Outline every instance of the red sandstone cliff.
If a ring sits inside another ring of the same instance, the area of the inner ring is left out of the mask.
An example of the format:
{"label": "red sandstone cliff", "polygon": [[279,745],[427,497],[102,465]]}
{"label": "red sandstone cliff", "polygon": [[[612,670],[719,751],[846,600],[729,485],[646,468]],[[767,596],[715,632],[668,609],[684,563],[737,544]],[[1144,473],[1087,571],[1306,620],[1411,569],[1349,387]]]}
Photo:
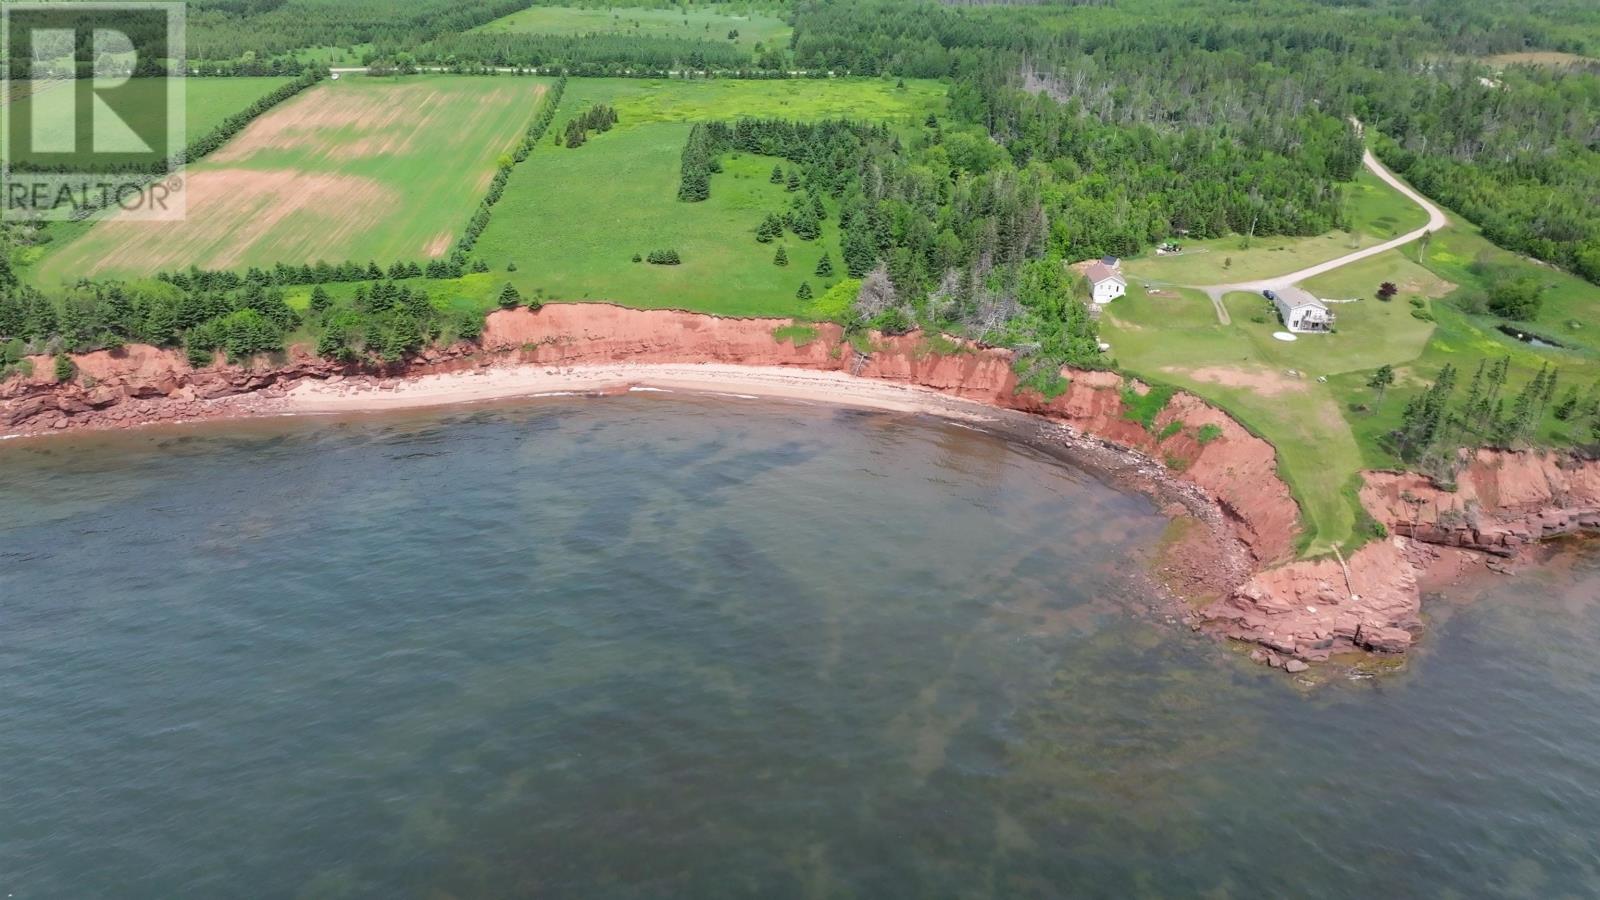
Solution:
{"label": "red sandstone cliff", "polygon": [[[1402,536],[1502,554],[1551,534],[1600,526],[1600,463],[1580,463],[1556,455],[1478,453],[1462,475],[1460,490],[1451,494],[1414,475],[1371,473],[1361,500],[1398,536],[1371,544],[1347,560],[1306,561],[1270,567],[1291,558],[1298,527],[1298,508],[1277,472],[1274,448],[1195,396],[1177,393],[1155,421],[1154,434],[1124,416],[1123,379],[1114,373],[1069,371],[1069,389],[1054,399],[1018,389],[1009,351],[975,346],[940,355],[919,335],[874,338],[871,354],[857,354],[836,326],[818,325],[816,338],[800,346],[775,340],[772,332],[788,320],[722,318],[669,310],[643,311],[602,304],[549,304],[539,311],[497,311],[488,317],[480,346],[461,344],[380,373],[401,376],[442,373],[513,361],[555,366],[600,364],[709,362],[831,370],[928,388],[953,396],[1044,416],[1107,441],[1169,462],[1187,480],[1218,502],[1235,534],[1263,570],[1203,612],[1203,628],[1220,635],[1262,645],[1262,659],[1291,669],[1349,647],[1392,652],[1405,650],[1421,627],[1417,567]],[[0,429],[16,434],[80,427],[126,427],[151,421],[251,414],[252,395],[273,395],[300,379],[372,374],[293,352],[284,363],[194,368],[174,352],[138,345],[76,357],[81,379],[57,385],[49,358],[36,359],[34,378],[15,377],[0,385]],[[1220,429],[1219,438],[1201,444],[1196,433],[1207,424]],[[1157,437],[1175,421],[1183,426],[1164,441]]]}

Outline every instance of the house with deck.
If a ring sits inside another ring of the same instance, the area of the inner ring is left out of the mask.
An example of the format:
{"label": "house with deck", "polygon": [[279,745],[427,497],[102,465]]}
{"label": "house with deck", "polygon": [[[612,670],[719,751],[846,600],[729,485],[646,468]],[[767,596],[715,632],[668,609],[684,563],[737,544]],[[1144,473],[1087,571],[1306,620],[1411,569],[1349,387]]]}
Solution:
{"label": "house with deck", "polygon": [[1323,301],[1304,289],[1291,286],[1274,291],[1270,289],[1263,294],[1273,302],[1284,325],[1291,333],[1326,333],[1331,331],[1336,317]]}
{"label": "house with deck", "polygon": [[1085,276],[1089,282],[1092,300],[1097,304],[1106,304],[1126,293],[1127,281],[1120,268],[1120,259],[1108,256],[1089,265],[1085,271]]}

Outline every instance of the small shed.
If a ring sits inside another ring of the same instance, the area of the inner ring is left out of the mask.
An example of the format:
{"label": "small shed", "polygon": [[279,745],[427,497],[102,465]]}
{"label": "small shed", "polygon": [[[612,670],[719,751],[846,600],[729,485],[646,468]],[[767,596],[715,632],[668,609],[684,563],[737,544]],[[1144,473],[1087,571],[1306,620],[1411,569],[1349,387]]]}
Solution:
{"label": "small shed", "polygon": [[1292,333],[1325,333],[1332,330],[1335,316],[1323,301],[1304,289],[1293,286],[1266,292],[1267,297],[1273,302],[1285,327]]}

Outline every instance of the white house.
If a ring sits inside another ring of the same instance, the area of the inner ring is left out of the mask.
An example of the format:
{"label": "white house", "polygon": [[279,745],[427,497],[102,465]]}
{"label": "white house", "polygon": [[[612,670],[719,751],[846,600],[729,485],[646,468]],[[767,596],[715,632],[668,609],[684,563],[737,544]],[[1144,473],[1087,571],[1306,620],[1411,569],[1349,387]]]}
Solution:
{"label": "white house", "polygon": [[1106,304],[1126,293],[1127,282],[1120,269],[1120,261],[1115,257],[1106,257],[1088,266],[1085,273],[1090,285],[1093,302],[1097,304]]}
{"label": "white house", "polygon": [[1331,331],[1335,317],[1324,302],[1307,291],[1293,286],[1274,291],[1265,291],[1266,296],[1275,304],[1282,321],[1289,331],[1295,333],[1323,333]]}

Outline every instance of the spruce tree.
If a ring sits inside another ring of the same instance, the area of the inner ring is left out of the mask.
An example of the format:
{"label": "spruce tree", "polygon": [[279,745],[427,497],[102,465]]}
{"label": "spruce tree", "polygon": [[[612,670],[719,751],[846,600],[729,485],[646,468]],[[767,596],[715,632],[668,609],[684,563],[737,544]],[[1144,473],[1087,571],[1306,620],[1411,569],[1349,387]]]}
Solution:
{"label": "spruce tree", "polygon": [[786,180],[781,165],[775,164],[769,178],[770,183],[777,184],[783,184]]}
{"label": "spruce tree", "polygon": [[834,268],[829,254],[825,252],[814,269],[814,275],[821,277],[831,277],[834,273]]}
{"label": "spruce tree", "polygon": [[801,186],[801,180],[798,172],[794,170],[790,170],[786,179],[786,190],[791,192],[798,191]]}
{"label": "spruce tree", "polygon": [[1393,367],[1386,364],[1378,369],[1366,384],[1377,392],[1377,397],[1374,403],[1374,409],[1381,405],[1385,392],[1393,383],[1395,379]]}
{"label": "spruce tree", "polygon": [[1559,368],[1553,368],[1547,378],[1542,393],[1538,398],[1538,409],[1535,422],[1542,421],[1545,414],[1554,399],[1557,387],[1559,374]]}
{"label": "spruce tree", "polygon": [[512,309],[522,305],[523,299],[518,291],[511,283],[507,282],[500,293],[498,299],[498,305],[503,309]]}
{"label": "spruce tree", "polygon": [[1554,415],[1558,420],[1565,421],[1571,418],[1579,403],[1579,395],[1576,387],[1569,387],[1562,399],[1555,407]]}
{"label": "spruce tree", "polygon": [[803,301],[809,301],[813,299],[814,294],[809,282],[802,282],[796,293],[796,299]]}
{"label": "spruce tree", "polygon": [[769,243],[782,235],[783,225],[776,215],[768,214],[757,228],[756,235],[758,242]]}
{"label": "spruce tree", "polygon": [[856,216],[845,231],[841,242],[846,271],[853,278],[861,278],[871,271],[877,260],[877,251],[864,216]]}
{"label": "spruce tree", "polygon": [[779,245],[773,261],[776,266],[784,267],[788,265],[789,261],[784,245]]}
{"label": "spruce tree", "polygon": [[326,311],[331,304],[331,299],[325,289],[320,285],[315,287],[311,295],[308,309],[314,314],[320,314]]}

